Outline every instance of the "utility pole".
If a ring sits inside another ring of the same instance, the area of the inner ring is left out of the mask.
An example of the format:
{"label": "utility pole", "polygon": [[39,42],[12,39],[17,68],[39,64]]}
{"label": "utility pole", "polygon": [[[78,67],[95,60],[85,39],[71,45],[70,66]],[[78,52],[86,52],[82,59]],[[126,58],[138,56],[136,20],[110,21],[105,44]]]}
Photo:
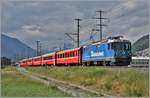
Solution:
{"label": "utility pole", "polygon": [[[102,31],[102,27],[107,25],[102,24],[102,20],[106,19],[108,18],[104,18],[103,19],[102,14],[104,11],[100,10],[99,11],[95,11],[99,13],[99,17],[93,19],[99,19],[99,24],[96,24],[96,26],[99,26],[100,36],[100,41],[102,41],[102,35],[103,37]],[[96,29],[96,31],[97,31],[97,30]]]}
{"label": "utility pole", "polygon": [[40,41],[36,41],[37,43],[37,56],[39,56],[39,47]]}
{"label": "utility pole", "polygon": [[29,56],[30,52],[30,47],[27,47],[27,58],[31,57]]}
{"label": "utility pole", "polygon": [[39,43],[39,55],[43,54],[42,53],[42,43]]}
{"label": "utility pole", "polygon": [[79,22],[82,20],[78,18],[74,20],[78,21],[77,22],[77,47],[79,47],[79,31],[80,27]]}

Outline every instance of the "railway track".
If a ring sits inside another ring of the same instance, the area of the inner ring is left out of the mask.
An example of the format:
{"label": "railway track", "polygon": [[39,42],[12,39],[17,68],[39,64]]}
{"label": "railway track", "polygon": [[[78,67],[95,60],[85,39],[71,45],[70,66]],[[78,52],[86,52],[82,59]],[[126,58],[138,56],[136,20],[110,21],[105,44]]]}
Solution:
{"label": "railway track", "polygon": [[75,97],[99,97],[103,96],[108,97],[113,97],[113,96],[106,94],[102,93],[102,92],[100,93],[93,90],[89,89],[76,85],[72,84],[62,81],[58,80],[48,77],[47,77],[43,75],[32,73],[28,72],[26,69],[18,67],[17,69],[21,72],[20,73],[30,78],[31,79],[42,82],[43,83],[49,86],[53,86],[58,88],[60,90],[66,93]]}

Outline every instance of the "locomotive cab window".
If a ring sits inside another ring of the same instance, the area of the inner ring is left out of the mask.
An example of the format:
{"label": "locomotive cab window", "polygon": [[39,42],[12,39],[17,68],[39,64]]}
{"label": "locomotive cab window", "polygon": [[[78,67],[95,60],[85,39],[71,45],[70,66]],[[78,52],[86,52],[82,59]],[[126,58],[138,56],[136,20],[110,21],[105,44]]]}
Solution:
{"label": "locomotive cab window", "polygon": [[124,42],[113,42],[115,43],[111,43],[111,48],[115,50],[131,50],[131,46],[130,43]]}

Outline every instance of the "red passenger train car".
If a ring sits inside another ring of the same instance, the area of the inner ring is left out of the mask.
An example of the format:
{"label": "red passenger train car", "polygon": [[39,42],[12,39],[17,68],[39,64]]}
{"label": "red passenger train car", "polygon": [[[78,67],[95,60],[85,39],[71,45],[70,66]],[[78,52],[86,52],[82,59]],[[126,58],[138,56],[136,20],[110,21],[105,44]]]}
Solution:
{"label": "red passenger train car", "polygon": [[79,48],[78,48],[66,50],[61,51],[57,52],[50,53],[43,55],[27,59],[21,60],[19,64],[20,64],[21,67],[30,66],[38,66],[53,65],[68,65],[77,64],[81,64],[82,62],[82,56],[81,58],[82,54],[81,56],[82,51],[82,47],[81,47]]}
{"label": "red passenger train car", "polygon": [[19,62],[20,66],[21,67],[25,67],[29,64],[27,64],[27,59],[24,59]]}
{"label": "red passenger train car", "polygon": [[42,56],[36,56],[38,57],[34,57],[32,58],[32,62],[33,62],[31,66],[33,65],[34,66],[38,66],[42,65]]}
{"label": "red passenger train car", "polygon": [[[20,61],[19,62],[20,66],[22,67],[26,67],[31,65],[30,62],[30,60],[28,59],[24,59]],[[30,59],[31,59],[31,58],[30,57]]]}
{"label": "red passenger train car", "polygon": [[34,59],[30,58],[26,60],[26,64],[29,66],[33,65],[33,60]]}
{"label": "red passenger train car", "polygon": [[55,64],[56,60],[55,57],[56,59],[56,53],[55,52],[53,53],[46,54],[42,56],[42,65],[55,65],[56,63]]}
{"label": "red passenger train car", "polygon": [[81,48],[76,48],[74,49],[61,51],[56,53],[56,64],[59,65],[66,65],[77,64],[81,63],[81,59],[80,55],[81,51]]}

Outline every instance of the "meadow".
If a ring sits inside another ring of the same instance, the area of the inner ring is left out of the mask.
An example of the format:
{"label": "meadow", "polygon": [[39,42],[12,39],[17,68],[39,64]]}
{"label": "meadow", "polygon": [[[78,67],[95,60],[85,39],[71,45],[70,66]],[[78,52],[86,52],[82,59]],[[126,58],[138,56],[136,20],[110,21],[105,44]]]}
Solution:
{"label": "meadow", "polygon": [[112,95],[116,96],[137,97],[145,97],[149,96],[149,75],[148,71],[146,72],[140,72],[136,70],[121,68],[111,68],[93,67],[79,67],[75,66],[73,67],[28,67],[27,70],[29,70],[31,72],[40,74],[45,75],[48,77],[51,77],[60,80],[67,81],[67,82],[83,86],[96,91],[101,92]]}
{"label": "meadow", "polygon": [[4,97],[66,97],[70,96],[60,91],[55,87],[53,87],[47,86],[43,84],[33,80],[31,80],[28,78],[20,74],[16,69],[17,68],[11,67],[6,67],[8,68],[1,69],[1,96]]}

